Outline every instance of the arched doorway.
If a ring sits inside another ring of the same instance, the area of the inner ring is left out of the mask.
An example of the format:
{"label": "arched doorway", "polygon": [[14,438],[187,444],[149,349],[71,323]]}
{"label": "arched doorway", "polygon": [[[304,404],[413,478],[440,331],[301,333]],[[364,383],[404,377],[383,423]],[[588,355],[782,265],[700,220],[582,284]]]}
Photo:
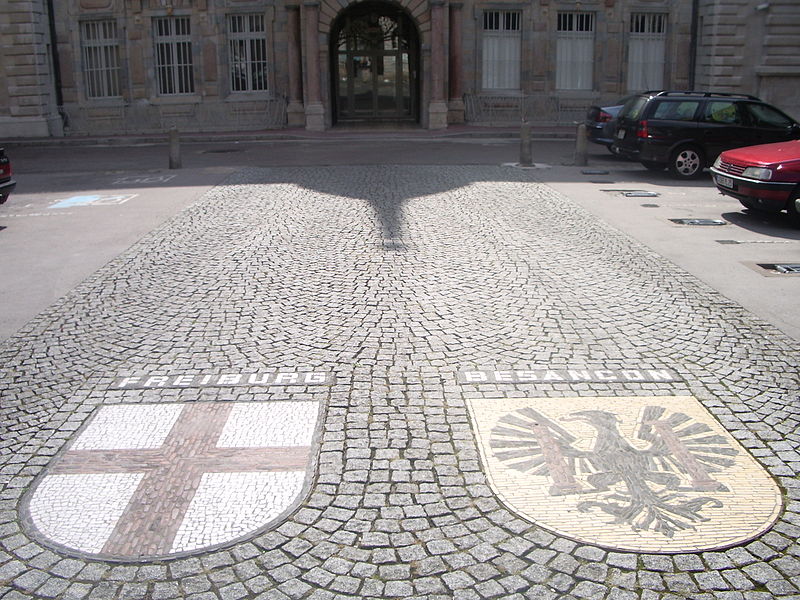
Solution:
{"label": "arched doorway", "polygon": [[368,0],[345,9],[333,25],[331,39],[333,116],[335,123],[366,122],[419,121],[419,39],[416,26],[403,8],[390,3]]}

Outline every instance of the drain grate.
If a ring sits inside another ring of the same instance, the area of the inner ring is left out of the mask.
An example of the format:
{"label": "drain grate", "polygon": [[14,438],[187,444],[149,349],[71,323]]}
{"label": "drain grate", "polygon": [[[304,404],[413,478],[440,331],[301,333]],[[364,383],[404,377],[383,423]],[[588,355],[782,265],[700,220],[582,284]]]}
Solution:
{"label": "drain grate", "polygon": [[650,208],[658,208],[659,206],[658,204],[646,203],[645,204],[641,204],[641,207]]}
{"label": "drain grate", "polygon": [[800,275],[800,263],[778,263],[772,264],[770,263],[766,264],[758,263],[758,266],[765,270],[777,273],[791,275]]}
{"label": "drain grate", "polygon": [[681,225],[696,226],[722,226],[727,224],[726,220],[715,219],[687,218],[681,218],[677,219],[670,219],[671,222]]}
{"label": "drain grate", "polygon": [[645,191],[629,191],[627,192],[623,192],[623,196],[631,198],[639,198],[658,197],[661,195],[655,192]]}
{"label": "drain grate", "polygon": [[581,171],[582,174],[587,175],[608,175],[609,171],[607,170],[595,169],[586,169]]}

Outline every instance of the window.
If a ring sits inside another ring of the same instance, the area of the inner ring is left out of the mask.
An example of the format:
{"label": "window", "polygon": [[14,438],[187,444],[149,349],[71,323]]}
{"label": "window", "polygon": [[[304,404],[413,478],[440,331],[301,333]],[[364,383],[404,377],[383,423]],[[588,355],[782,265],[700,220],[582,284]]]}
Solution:
{"label": "window", "polygon": [[595,15],[592,13],[562,12],[558,14],[556,60],[556,88],[563,90],[591,90],[593,86],[594,46]]}
{"label": "window", "polygon": [[155,19],[155,37],[156,72],[159,95],[189,94],[194,93],[194,81],[190,22],[189,17],[169,17]]}
{"label": "window", "polygon": [[662,101],[656,106],[652,116],[653,119],[667,120],[688,121],[692,121],[699,105],[699,101]]}
{"label": "window", "polygon": [[777,110],[771,107],[764,105],[747,103],[746,105],[753,125],[757,127],[774,128],[790,128],[794,123],[790,118]]}
{"label": "window", "polygon": [[116,21],[85,21],[81,25],[81,39],[85,90],[87,98],[111,98],[120,96],[120,77],[119,44]]}
{"label": "window", "polygon": [[518,90],[520,86],[521,26],[521,13],[517,11],[485,11],[483,17],[482,60],[482,88],[488,90]]}
{"label": "window", "polygon": [[228,15],[228,38],[231,90],[239,92],[252,91],[263,91],[268,89],[266,39],[264,16],[260,14],[249,14],[245,15]]}
{"label": "window", "polygon": [[705,122],[728,125],[741,125],[742,121],[735,103],[730,101],[711,101],[706,104],[704,111],[702,120]]}
{"label": "window", "polygon": [[631,15],[628,62],[628,90],[634,91],[663,89],[666,48],[666,33],[667,15],[658,13],[635,13]]}

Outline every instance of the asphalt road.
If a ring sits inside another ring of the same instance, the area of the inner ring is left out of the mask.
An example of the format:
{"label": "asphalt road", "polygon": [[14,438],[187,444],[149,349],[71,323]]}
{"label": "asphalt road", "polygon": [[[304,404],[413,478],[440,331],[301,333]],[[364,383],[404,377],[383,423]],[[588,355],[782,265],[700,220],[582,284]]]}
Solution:
{"label": "asphalt road", "polygon": [[[397,164],[412,165],[484,165],[513,163],[519,160],[519,141],[511,137],[429,137],[397,134],[384,136],[350,135],[308,140],[216,141],[182,144],[182,169],[168,170],[168,148],[163,144],[125,146],[8,145],[18,185],[15,194],[0,209],[0,251],[3,257],[2,272],[0,338],[9,338],[24,324],[126,248],[197,199],[240,167]],[[591,147],[588,167],[573,167],[574,141],[561,139],[536,139],[533,148],[537,177],[576,201],[591,212],[681,266],[716,290],[800,340],[800,312],[795,301],[800,295],[800,275],[782,275],[756,266],[760,264],[800,263],[800,230],[792,229],[782,215],[771,217],[748,214],[735,200],[719,195],[708,177],[690,182],[675,181],[666,173],[650,173],[638,165],[615,158],[600,147]],[[723,226],[680,226],[669,220],[680,218],[723,220]],[[631,191],[656,193],[653,197],[627,196]]]}

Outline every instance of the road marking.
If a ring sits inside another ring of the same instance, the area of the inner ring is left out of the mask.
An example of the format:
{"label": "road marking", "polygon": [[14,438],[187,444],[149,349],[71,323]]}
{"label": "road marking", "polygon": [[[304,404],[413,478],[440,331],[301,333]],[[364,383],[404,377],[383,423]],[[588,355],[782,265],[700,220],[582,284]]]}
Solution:
{"label": "road marking", "polygon": [[74,196],[58,200],[47,208],[51,209],[56,209],[80,206],[115,205],[120,205],[138,196],[138,194],[128,194],[126,195],[86,195]]}

